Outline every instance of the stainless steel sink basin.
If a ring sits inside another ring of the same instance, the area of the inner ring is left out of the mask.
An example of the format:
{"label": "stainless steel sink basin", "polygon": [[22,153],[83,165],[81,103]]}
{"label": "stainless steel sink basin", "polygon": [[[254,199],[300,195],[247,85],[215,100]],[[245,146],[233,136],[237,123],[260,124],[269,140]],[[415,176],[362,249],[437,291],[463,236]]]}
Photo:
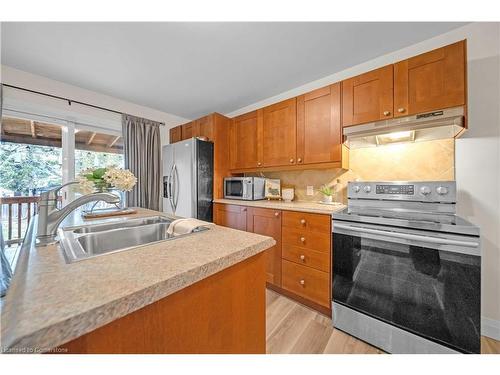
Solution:
{"label": "stainless steel sink basin", "polygon": [[[133,249],[142,246],[162,241],[171,240],[194,234],[192,233],[181,236],[171,236],[166,232],[173,219],[161,216],[152,217],[139,219],[124,219],[116,222],[92,225],[85,225],[74,227],[61,228],[58,232],[60,240],[60,244],[68,263],[116,252]],[[208,228],[199,228],[194,231],[199,232]]]}

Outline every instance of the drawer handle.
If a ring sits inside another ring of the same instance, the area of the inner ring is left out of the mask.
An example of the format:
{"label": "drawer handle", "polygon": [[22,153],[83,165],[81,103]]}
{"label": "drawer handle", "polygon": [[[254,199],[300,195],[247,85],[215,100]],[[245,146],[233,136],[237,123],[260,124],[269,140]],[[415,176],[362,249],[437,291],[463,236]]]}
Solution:
{"label": "drawer handle", "polygon": [[384,111],[383,114],[385,116],[389,116],[390,115],[390,111]]}
{"label": "drawer handle", "polygon": [[290,158],[290,163],[294,163],[294,158]]}
{"label": "drawer handle", "polygon": [[300,285],[304,286],[305,285],[305,281],[306,280],[302,279],[299,281]]}
{"label": "drawer handle", "polygon": [[305,241],[305,237],[301,237],[300,240],[303,244]]}
{"label": "drawer handle", "polygon": [[257,165],[260,166],[263,164],[260,162],[258,162]]}
{"label": "drawer handle", "polygon": [[300,222],[303,226],[304,225],[306,224],[306,220],[305,219],[301,219]]}
{"label": "drawer handle", "polygon": [[305,255],[300,255],[300,258],[303,262],[305,259]]}
{"label": "drawer handle", "polygon": [[274,214],[277,218],[279,216],[279,212],[275,212]]}

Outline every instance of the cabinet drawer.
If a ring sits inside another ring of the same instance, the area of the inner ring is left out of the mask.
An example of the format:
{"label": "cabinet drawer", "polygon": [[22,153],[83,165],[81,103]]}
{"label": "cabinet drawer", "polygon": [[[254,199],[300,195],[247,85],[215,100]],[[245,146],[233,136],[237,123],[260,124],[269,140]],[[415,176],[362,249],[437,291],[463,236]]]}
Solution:
{"label": "cabinet drawer", "polygon": [[324,252],[298,247],[299,246],[284,245],[282,250],[282,254],[283,258],[287,260],[292,262],[310,267],[326,272],[330,272],[330,255],[328,252]]}
{"label": "cabinet drawer", "polygon": [[284,260],[283,259],[282,270],[282,287],[287,290],[326,307],[330,307],[330,296],[329,290],[330,278],[328,273],[316,270],[312,268],[300,265]]}
{"label": "cabinet drawer", "polygon": [[284,227],[283,232],[282,238],[283,244],[301,247],[329,253],[330,249],[330,241],[331,233],[322,233]]}
{"label": "cabinet drawer", "polygon": [[330,215],[318,214],[305,213],[301,212],[289,211],[283,211],[283,217],[282,221],[284,227],[294,228],[303,230],[319,232],[324,233],[330,233],[331,217]]}

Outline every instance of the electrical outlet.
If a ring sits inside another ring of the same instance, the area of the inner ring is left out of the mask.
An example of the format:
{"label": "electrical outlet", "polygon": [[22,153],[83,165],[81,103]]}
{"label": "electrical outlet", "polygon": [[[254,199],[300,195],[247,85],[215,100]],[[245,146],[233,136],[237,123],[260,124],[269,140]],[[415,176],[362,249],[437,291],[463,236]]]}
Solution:
{"label": "electrical outlet", "polygon": [[314,190],[313,186],[307,186],[307,188],[306,195],[311,196],[315,195],[314,194]]}

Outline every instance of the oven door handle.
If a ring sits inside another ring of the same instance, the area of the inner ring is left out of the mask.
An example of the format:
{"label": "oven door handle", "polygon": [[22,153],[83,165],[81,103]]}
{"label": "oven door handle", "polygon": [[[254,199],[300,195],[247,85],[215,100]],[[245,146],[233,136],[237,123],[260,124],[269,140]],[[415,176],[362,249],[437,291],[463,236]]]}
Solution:
{"label": "oven door handle", "polygon": [[334,222],[333,224],[333,228],[343,229],[355,232],[366,233],[385,236],[394,238],[410,240],[442,245],[451,245],[475,248],[479,247],[479,242],[470,241],[462,241],[458,240],[441,238],[430,236],[425,236],[412,234],[387,231],[380,230],[362,227],[353,226]]}

